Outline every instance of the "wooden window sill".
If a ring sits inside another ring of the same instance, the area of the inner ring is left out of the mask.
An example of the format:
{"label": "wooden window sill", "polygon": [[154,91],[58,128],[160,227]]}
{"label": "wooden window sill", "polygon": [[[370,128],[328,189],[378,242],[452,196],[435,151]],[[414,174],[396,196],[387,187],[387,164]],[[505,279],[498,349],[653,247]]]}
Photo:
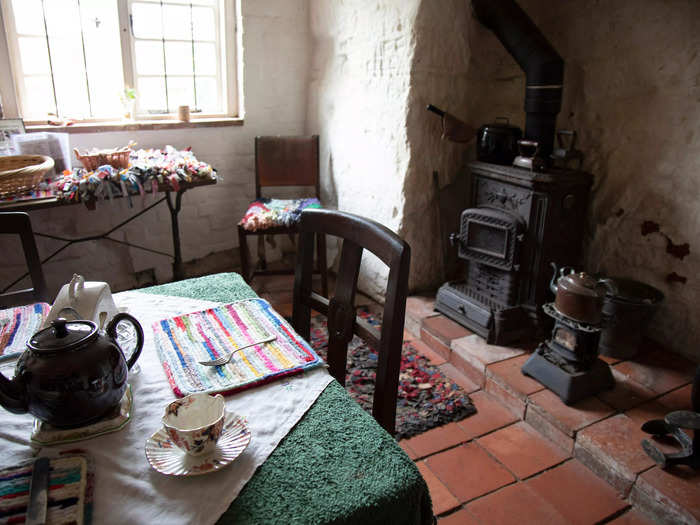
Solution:
{"label": "wooden window sill", "polygon": [[28,124],[26,128],[27,132],[52,132],[75,133],[87,133],[121,131],[156,130],[215,127],[236,126],[243,125],[244,119],[237,117],[218,117],[210,118],[195,119],[188,122],[173,120],[150,120],[129,122],[125,121],[103,122],[89,122],[75,123],[71,125]]}

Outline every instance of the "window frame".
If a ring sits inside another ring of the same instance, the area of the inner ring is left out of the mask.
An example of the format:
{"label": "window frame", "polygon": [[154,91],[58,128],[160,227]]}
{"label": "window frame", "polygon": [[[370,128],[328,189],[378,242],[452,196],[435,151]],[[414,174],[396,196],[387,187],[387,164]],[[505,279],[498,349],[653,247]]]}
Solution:
{"label": "window frame", "polygon": [[[240,5],[238,0],[218,0],[219,19],[217,25],[218,39],[221,46],[216,68],[221,68],[221,84],[219,88],[223,111],[219,113],[191,113],[191,120],[234,119],[239,118],[240,85],[238,81],[239,73],[238,51],[240,43],[239,34]],[[1,1],[4,35],[7,45],[11,82],[14,92],[9,94],[2,91],[3,106],[15,107],[19,116],[24,114],[23,99],[26,97],[22,80],[24,76],[21,64],[13,10],[9,1]],[[137,76],[134,49],[135,38],[131,30],[131,5],[135,0],[114,0],[118,11],[118,16],[122,61],[122,70],[124,86],[134,87]],[[87,124],[114,123],[133,124],[143,122],[151,124],[155,121],[178,122],[177,108],[173,108],[173,113],[151,115],[138,113],[138,96],[134,119],[130,121],[117,117],[94,117],[77,120],[77,124]],[[47,121],[26,119],[25,124],[29,126],[38,126],[45,125]]]}

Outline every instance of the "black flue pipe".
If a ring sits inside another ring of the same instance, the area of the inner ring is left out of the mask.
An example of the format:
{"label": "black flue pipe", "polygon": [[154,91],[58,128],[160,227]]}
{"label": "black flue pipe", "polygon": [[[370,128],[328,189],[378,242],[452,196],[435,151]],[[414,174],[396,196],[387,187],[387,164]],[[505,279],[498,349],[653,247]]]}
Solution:
{"label": "black flue pipe", "polygon": [[472,0],[472,9],[478,20],[493,32],[526,74],[526,84],[525,107],[526,115],[525,138],[539,142],[539,157],[548,158],[553,148],[555,132],[556,117],[561,107],[564,67],[563,60],[527,15],[514,0]]}

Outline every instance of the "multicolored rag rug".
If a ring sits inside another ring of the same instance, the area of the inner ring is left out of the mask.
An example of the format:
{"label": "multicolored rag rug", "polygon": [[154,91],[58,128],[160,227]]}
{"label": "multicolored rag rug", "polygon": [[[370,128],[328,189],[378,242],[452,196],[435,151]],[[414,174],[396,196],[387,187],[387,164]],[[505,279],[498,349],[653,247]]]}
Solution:
{"label": "multicolored rag rug", "polygon": [[[449,422],[461,420],[475,413],[476,409],[468,396],[461,387],[448,378],[415,349],[409,340],[403,344],[397,404],[396,439],[408,438]],[[376,351],[356,335],[348,346],[347,372],[345,386],[350,394],[367,412],[371,413],[378,356]],[[311,345],[325,360],[328,341],[326,318],[320,314],[311,319]],[[366,306],[358,309],[358,315],[374,326],[381,326],[381,312],[372,312]]]}
{"label": "multicolored rag rug", "polygon": [[[257,298],[240,301],[159,321],[153,325],[157,350],[169,383],[176,395],[181,396],[199,392],[227,394],[262,384],[286,375],[294,374],[324,364],[305,340],[297,335],[289,323],[274,310],[266,300]],[[199,360],[212,360],[229,354],[237,348],[269,337],[276,336],[274,341],[246,348],[234,354],[227,364],[219,366],[207,366],[200,364]]]}
{"label": "multicolored rag rug", "polygon": [[50,309],[49,304],[41,302],[29,305],[0,310],[0,361],[22,352],[26,349],[26,345],[29,340],[40,328]]}
{"label": "multicolored rag rug", "polygon": [[251,231],[255,231],[282,226],[288,227],[298,222],[302,211],[307,208],[321,208],[321,204],[317,198],[294,199],[288,200],[263,198],[252,202],[241,220],[239,224],[246,230]]}

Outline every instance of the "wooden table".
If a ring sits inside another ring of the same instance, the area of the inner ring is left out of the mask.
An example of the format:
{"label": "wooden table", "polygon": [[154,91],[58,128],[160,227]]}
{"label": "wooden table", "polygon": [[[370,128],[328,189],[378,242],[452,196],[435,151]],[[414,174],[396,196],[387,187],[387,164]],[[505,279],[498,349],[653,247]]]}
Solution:
{"label": "wooden table", "polygon": [[[432,505],[427,486],[416,466],[387,432],[349,396],[347,392],[334,380],[257,471],[218,522],[218,525],[284,523],[381,525],[386,524],[427,525],[433,523]],[[258,296],[237,273],[212,275],[138,290],[152,294],[193,298],[226,303]]]}
{"label": "wooden table", "polygon": [[[182,196],[187,190],[203,186],[208,186],[216,184],[216,179],[194,181],[189,183],[181,183],[178,191],[173,191],[168,184],[160,184],[158,190],[163,196],[148,206],[137,211],[128,218],[105,232],[97,235],[70,238],[33,231],[35,236],[42,237],[64,242],[65,244],[43,259],[42,265],[73,244],[90,241],[103,239],[153,253],[173,258],[173,280],[180,280],[184,278],[178,217],[181,208]],[[112,238],[111,234],[158,205],[166,201],[171,217],[171,226],[173,245],[173,254],[167,253],[144,246]],[[82,202],[60,200],[56,197],[34,199],[5,202],[0,202],[0,212],[18,211],[29,212],[42,209],[71,206]],[[3,287],[0,293],[4,293],[29,274],[26,273],[8,285]],[[92,209],[96,209],[95,202],[91,202]],[[175,193],[174,200],[171,194]],[[138,198],[133,195],[129,198]]]}
{"label": "wooden table", "polygon": [[[178,523],[200,523],[225,525],[294,524],[430,525],[433,521],[431,502],[427,486],[416,465],[389,434],[353,400],[340,384],[332,379],[254,473],[230,505],[217,505],[215,511],[199,508],[196,514],[184,515]],[[158,428],[164,402],[175,398],[153,346],[146,346],[140,360],[142,372],[134,378],[134,408],[131,422],[122,430],[83,441],[42,448],[40,455],[54,455],[64,451],[85,450],[95,464],[95,494],[91,511],[94,523],[167,523],[152,518],[160,515],[173,517],[167,510],[178,503],[182,491],[193,490],[228,479],[223,471],[186,479],[163,476],[149,467],[142,448],[148,436]],[[225,273],[196,278],[138,290],[134,301],[142,305],[148,303],[147,294],[154,294],[152,304],[187,304],[189,298],[224,303],[258,297],[237,273]],[[3,447],[0,468],[9,467],[34,456],[29,441],[33,418],[30,414],[10,414],[0,407],[0,442]],[[135,519],[139,512],[128,505],[131,498],[139,500],[136,508],[148,507],[148,520]],[[127,461],[120,459],[119,446],[128,446]],[[138,489],[147,490],[154,488],[144,502]],[[144,331],[152,330],[150,323],[144,323]],[[271,415],[257,412],[263,419]],[[188,506],[183,506],[181,512],[187,514]]]}

